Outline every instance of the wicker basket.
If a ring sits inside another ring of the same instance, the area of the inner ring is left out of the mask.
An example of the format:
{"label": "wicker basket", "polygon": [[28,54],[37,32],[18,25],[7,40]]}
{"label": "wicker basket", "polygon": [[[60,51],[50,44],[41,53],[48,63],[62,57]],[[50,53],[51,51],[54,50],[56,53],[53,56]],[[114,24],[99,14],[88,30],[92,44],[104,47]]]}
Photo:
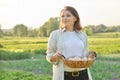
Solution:
{"label": "wicker basket", "polygon": [[64,64],[68,66],[68,67],[75,68],[87,68],[91,66],[95,60],[96,59],[88,59],[87,57],[87,60],[85,60],[82,58],[79,60],[71,60],[67,58],[63,58],[62,61],[63,59]]}

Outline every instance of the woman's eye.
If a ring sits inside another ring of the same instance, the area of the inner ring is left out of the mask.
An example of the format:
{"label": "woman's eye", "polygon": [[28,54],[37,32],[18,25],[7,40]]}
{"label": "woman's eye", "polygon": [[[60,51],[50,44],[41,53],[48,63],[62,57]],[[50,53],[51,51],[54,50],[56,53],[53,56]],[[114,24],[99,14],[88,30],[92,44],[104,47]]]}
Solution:
{"label": "woman's eye", "polygon": [[67,15],[67,17],[71,17],[71,15]]}
{"label": "woman's eye", "polygon": [[62,15],[61,17],[63,18],[65,16]]}
{"label": "woman's eye", "polygon": [[67,17],[71,17],[71,15],[62,15],[61,18]]}

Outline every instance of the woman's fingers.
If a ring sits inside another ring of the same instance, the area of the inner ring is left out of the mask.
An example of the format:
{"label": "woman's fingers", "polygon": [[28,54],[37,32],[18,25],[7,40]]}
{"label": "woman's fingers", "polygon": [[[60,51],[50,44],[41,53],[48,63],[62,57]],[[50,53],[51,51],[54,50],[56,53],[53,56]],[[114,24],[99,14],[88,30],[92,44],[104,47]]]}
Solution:
{"label": "woman's fingers", "polygon": [[51,57],[50,61],[54,62],[59,60],[60,58],[61,60],[61,54],[60,53],[56,53]]}
{"label": "woman's fingers", "polygon": [[92,51],[88,53],[87,57],[93,58],[97,56],[95,51]]}

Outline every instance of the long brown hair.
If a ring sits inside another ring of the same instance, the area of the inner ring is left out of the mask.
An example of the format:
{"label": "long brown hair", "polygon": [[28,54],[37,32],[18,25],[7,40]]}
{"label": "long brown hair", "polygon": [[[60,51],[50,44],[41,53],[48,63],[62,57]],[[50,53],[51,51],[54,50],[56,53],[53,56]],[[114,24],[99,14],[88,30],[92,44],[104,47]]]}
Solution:
{"label": "long brown hair", "polygon": [[[63,6],[65,7],[61,10],[60,15],[60,17],[63,10],[67,10],[70,11],[73,16],[77,18],[77,19],[74,24],[74,30],[82,30],[82,27],[80,22],[80,18],[78,13],[76,9],[70,6]],[[59,25],[60,29],[62,29],[63,26],[62,25],[60,21],[60,27]]]}

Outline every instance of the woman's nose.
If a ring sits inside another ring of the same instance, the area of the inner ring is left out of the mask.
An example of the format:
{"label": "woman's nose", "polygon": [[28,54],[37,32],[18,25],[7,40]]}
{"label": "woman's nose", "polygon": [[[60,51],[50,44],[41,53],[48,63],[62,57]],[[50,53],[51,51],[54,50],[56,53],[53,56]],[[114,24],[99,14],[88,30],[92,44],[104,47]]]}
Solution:
{"label": "woman's nose", "polygon": [[67,18],[68,17],[63,17],[63,20],[66,20]]}

